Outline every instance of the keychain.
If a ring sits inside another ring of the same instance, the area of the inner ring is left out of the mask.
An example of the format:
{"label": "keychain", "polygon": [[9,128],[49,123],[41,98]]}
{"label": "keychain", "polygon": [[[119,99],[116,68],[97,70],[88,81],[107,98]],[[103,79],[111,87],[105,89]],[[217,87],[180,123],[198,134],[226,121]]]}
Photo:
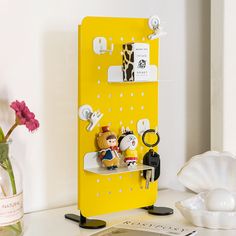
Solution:
{"label": "keychain", "polygon": [[[149,129],[145,131],[142,136],[142,140],[145,146],[151,148],[144,156],[143,160],[143,164],[154,167],[155,172],[154,173],[154,181],[158,179],[160,175],[160,155],[152,149],[154,147],[158,145],[160,141],[160,137],[157,131],[153,129]],[[148,133],[155,133],[157,138],[156,142],[152,144],[146,142],[145,138]],[[148,174],[147,171],[144,171],[144,177],[146,180],[147,176],[149,178],[147,174]]]}
{"label": "keychain", "polygon": [[[149,129],[145,131],[142,136],[142,140],[145,146],[149,147],[150,149],[144,156],[143,160],[143,164],[148,165],[154,167],[154,181],[158,179],[160,175],[160,155],[152,149],[154,147],[158,145],[160,141],[160,137],[158,133],[155,129]],[[153,205],[147,207],[144,209],[147,209],[149,214],[157,215],[161,216],[170,215],[174,213],[173,209],[168,207],[157,207]],[[157,139],[155,143],[151,144],[146,142],[145,138],[148,133],[152,133],[156,134]],[[146,170],[148,171],[144,171],[144,177],[146,180],[146,189],[150,188],[149,187],[149,183],[151,179],[150,170]]]}

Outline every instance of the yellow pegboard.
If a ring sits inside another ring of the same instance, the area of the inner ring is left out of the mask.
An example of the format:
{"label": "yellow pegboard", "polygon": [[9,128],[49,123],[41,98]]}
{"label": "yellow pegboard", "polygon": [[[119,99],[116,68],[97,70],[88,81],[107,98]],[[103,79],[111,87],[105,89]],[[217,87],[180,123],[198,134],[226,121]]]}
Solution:
{"label": "yellow pegboard", "polygon": [[[122,44],[132,42],[144,42],[150,44],[150,64],[158,66],[158,48],[159,40],[148,40],[146,36],[152,32],[148,27],[148,19],[93,17],[86,17],[79,28],[79,107],[84,104],[88,104],[95,110],[100,110],[104,115],[99,124],[90,133],[86,129],[88,122],[78,119],[79,138],[78,139],[79,188],[78,195],[78,206],[82,214],[86,217],[123,210],[142,207],[152,205],[155,203],[157,195],[157,181],[150,183],[149,189],[145,189],[145,181],[140,172],[136,172],[119,174],[113,174],[106,176],[91,173],[84,170],[84,157],[86,153],[96,151],[95,142],[96,134],[101,131],[101,126],[107,125],[111,125],[111,129],[119,135],[122,126],[128,126],[137,136],[139,140],[138,151],[140,162],[148,149],[143,144],[141,138],[137,133],[137,121],[143,118],[148,118],[150,122],[151,127],[154,128],[158,125],[158,82],[144,83],[108,83],[108,66],[121,65],[122,61],[121,50],[122,52]],[[96,55],[93,50],[93,39],[98,36],[107,38],[108,46],[112,43],[114,44],[114,50],[112,54]]]}

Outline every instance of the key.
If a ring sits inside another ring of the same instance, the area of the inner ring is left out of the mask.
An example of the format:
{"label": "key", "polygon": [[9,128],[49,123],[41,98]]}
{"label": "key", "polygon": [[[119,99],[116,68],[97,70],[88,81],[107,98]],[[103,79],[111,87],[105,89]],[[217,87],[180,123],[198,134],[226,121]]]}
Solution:
{"label": "key", "polygon": [[146,175],[146,189],[149,189],[149,185],[151,177],[152,170],[147,170]]}

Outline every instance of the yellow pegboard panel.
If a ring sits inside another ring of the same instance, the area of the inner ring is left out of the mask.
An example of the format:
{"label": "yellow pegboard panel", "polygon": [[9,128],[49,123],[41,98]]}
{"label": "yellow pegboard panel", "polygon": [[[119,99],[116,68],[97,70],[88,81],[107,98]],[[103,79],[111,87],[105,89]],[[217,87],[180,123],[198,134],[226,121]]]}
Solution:
{"label": "yellow pegboard panel", "polygon": [[[122,126],[128,126],[137,136],[139,140],[138,151],[140,162],[148,149],[143,144],[141,138],[137,133],[137,124],[138,120],[145,118],[149,119],[151,127],[154,128],[158,125],[158,82],[144,83],[108,83],[108,70],[109,66],[121,65],[122,61],[121,50],[122,52],[122,44],[132,42],[144,42],[150,44],[150,64],[158,66],[158,39],[150,41],[146,36],[152,32],[148,27],[148,19],[93,17],[86,17],[79,28],[79,107],[84,104],[88,104],[95,110],[100,110],[104,115],[99,124],[90,133],[86,129],[88,122],[78,119],[79,136],[78,141],[79,176],[78,206],[82,214],[86,217],[123,210],[142,207],[152,205],[155,203],[157,195],[157,181],[150,183],[149,189],[145,189],[145,181],[140,172],[136,172],[119,174],[112,174],[108,176],[99,175],[85,171],[83,166],[84,162],[84,157],[86,153],[96,151],[95,140],[96,135],[100,132],[102,126],[107,125],[111,125],[111,129],[119,135]],[[96,55],[93,50],[93,41],[95,37],[106,37],[109,48],[111,43],[115,44],[113,54]]]}

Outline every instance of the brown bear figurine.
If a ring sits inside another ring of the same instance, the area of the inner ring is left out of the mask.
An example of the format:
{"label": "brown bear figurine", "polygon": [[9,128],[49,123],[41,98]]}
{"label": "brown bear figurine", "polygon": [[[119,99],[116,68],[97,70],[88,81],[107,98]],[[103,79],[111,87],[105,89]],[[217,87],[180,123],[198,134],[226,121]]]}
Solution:
{"label": "brown bear figurine", "polygon": [[113,170],[117,168],[119,164],[119,157],[118,152],[120,152],[119,150],[117,138],[116,134],[114,132],[110,131],[109,126],[105,126],[103,127],[102,128],[102,132],[99,133],[97,137],[97,145],[100,150],[98,156],[102,161],[103,165],[109,170]]}

